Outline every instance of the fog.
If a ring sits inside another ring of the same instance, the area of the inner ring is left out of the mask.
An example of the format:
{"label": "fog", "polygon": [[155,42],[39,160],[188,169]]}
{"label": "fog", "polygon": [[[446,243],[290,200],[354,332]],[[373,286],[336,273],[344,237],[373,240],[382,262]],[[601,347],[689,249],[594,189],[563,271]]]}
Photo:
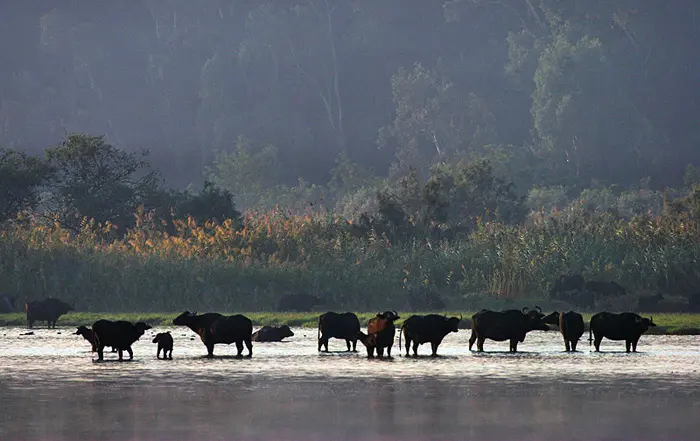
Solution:
{"label": "fog", "polygon": [[483,146],[507,146],[515,164],[530,167],[530,181],[539,184],[570,184],[572,175],[586,186],[594,181],[628,186],[647,176],[656,187],[678,185],[686,165],[698,160],[700,89],[697,84],[700,68],[698,2],[651,3],[634,0],[611,2],[528,0],[493,2],[476,0],[378,2],[325,0],[263,2],[249,0],[155,1],[29,0],[4,4],[0,16],[0,147],[40,154],[45,148],[60,144],[69,131],[105,135],[108,142],[132,152],[149,148],[151,164],[161,170],[171,187],[200,183],[219,153],[235,151],[239,137],[245,137],[253,154],[274,145],[263,169],[272,185],[327,184],[340,153],[380,178],[412,166],[424,170],[433,163],[474,154],[489,154]]}

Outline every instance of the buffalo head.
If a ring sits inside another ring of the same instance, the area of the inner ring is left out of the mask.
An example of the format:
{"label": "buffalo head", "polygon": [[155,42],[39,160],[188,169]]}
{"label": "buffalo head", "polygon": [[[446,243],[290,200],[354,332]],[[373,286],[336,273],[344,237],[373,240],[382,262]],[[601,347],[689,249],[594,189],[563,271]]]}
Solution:
{"label": "buffalo head", "polygon": [[197,312],[192,313],[188,311],[185,311],[182,313],[173,320],[173,325],[185,326],[191,323],[193,318],[197,315]]}
{"label": "buffalo head", "polygon": [[645,318],[639,317],[636,319],[636,323],[638,327],[638,328],[641,332],[645,332],[647,331],[649,327],[654,327],[658,326],[653,322],[653,316],[649,317],[651,318]]}
{"label": "buffalo head", "polygon": [[542,318],[542,321],[547,324],[559,326],[559,320],[560,314],[557,310],[547,315]]}
{"label": "buffalo head", "polygon": [[458,327],[462,318],[461,315],[458,319],[458,317],[454,317],[446,318],[447,328],[450,332],[458,332]]}
{"label": "buffalo head", "polygon": [[530,310],[526,306],[522,310],[523,315],[527,318],[528,326],[531,330],[537,330],[548,331],[549,329],[547,325],[544,321],[545,316],[539,306],[535,306],[535,309]]}
{"label": "buffalo head", "polygon": [[280,335],[280,339],[287,337],[291,337],[295,335],[294,334],[291,330],[288,325],[283,325],[279,327]]}
{"label": "buffalo head", "polygon": [[388,310],[377,314],[377,317],[380,318],[390,321],[394,321],[400,318],[399,314],[394,310]]}
{"label": "buffalo head", "polygon": [[137,322],[134,326],[135,330],[141,335],[147,330],[151,329],[151,326],[143,322]]}

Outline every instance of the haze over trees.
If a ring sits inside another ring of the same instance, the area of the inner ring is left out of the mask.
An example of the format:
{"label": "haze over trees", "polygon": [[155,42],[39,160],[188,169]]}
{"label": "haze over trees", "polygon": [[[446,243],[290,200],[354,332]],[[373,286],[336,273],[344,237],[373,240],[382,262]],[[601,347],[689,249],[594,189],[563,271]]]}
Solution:
{"label": "haze over trees", "polygon": [[[676,231],[690,241],[695,233],[684,230],[700,217],[700,123],[700,88],[696,87],[700,63],[700,4],[693,2],[510,0],[388,1],[350,0],[199,0],[62,1],[28,0],[6,6],[0,21],[0,219],[16,228],[56,228],[55,234],[94,234],[88,241],[114,241],[111,248],[137,248],[135,235],[214,234],[217,225],[230,244],[221,249],[207,245],[185,252],[236,260],[259,259],[262,274],[292,262],[298,266],[284,282],[304,290],[371,290],[329,282],[340,266],[363,261],[364,241],[408,248],[390,258],[390,282],[378,289],[443,290],[462,294],[474,291],[510,294],[543,290],[556,272],[574,270],[630,282],[640,290],[700,290],[700,275],[688,265],[700,251],[687,244],[650,258],[640,250],[645,281],[627,267],[632,257],[607,243],[565,241],[563,224],[587,237],[595,227],[613,236],[616,226],[632,235],[645,220],[659,222],[659,238]],[[532,250],[545,245],[529,227],[538,224],[557,252],[550,262],[539,261]],[[525,248],[504,238],[509,234],[533,235]],[[316,230],[294,229],[305,215],[317,220]],[[271,295],[282,289],[250,282],[250,288]],[[18,243],[33,243],[26,230],[13,230]],[[675,271],[689,280],[682,288],[671,280]],[[460,259],[436,251],[445,242]],[[149,236],[154,250],[172,243]],[[516,257],[504,262],[505,243]],[[246,225],[258,225],[262,235],[253,235]],[[310,235],[307,243],[289,231]],[[469,251],[458,241],[470,237]]]}

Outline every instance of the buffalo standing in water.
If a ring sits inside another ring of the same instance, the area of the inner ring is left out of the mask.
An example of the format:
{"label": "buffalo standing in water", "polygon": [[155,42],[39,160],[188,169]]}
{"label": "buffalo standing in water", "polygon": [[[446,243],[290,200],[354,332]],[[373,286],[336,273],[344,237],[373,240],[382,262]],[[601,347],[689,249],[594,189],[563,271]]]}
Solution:
{"label": "buffalo standing in water", "polygon": [[369,320],[367,329],[369,333],[365,334],[359,330],[357,335],[360,340],[366,347],[369,358],[374,357],[375,348],[379,357],[382,358],[384,353],[384,349],[386,349],[388,358],[391,358],[391,350],[394,342],[395,334],[395,321],[401,317],[395,311],[387,311],[379,313],[373,318]]}
{"label": "buffalo standing in water", "polygon": [[277,327],[265,326],[252,334],[252,340],[256,342],[280,342],[285,338],[294,336],[293,330],[292,332],[288,325],[284,325]]}
{"label": "buffalo standing in water", "polygon": [[524,307],[521,311],[517,310],[496,311],[482,310],[472,316],[472,333],[469,342],[469,350],[471,350],[474,342],[477,342],[477,350],[482,353],[484,341],[488,338],[492,340],[499,341],[510,340],[510,352],[517,352],[517,348],[518,342],[523,342],[527,333],[534,330],[541,330],[546,331],[550,328],[543,322],[544,315],[538,306],[533,310]]}
{"label": "buffalo standing in water", "polygon": [[565,343],[565,348],[567,352],[571,351],[576,352],[577,344],[584,332],[585,328],[583,317],[581,314],[572,311],[566,312],[557,312],[555,311],[543,318],[544,323],[558,326]]}
{"label": "buffalo standing in water", "polygon": [[186,326],[199,335],[203,343],[207,349],[207,356],[211,358],[214,356],[213,352],[215,344],[227,344],[235,343],[237,350],[237,356],[242,356],[244,342],[248,350],[248,357],[252,357],[252,336],[253,330],[252,321],[248,318],[239,314],[231,316],[226,316],[216,313],[207,313],[199,315],[185,311],[173,320],[173,325]]}
{"label": "buffalo standing in water", "polygon": [[318,333],[318,351],[320,352],[325,345],[325,352],[328,352],[328,343],[330,338],[345,339],[348,353],[351,351],[351,344],[353,352],[357,352],[356,349],[358,338],[358,334],[360,331],[360,322],[356,314],[350,312],[340,313],[329,311],[319,316]]}
{"label": "buffalo standing in water", "polygon": [[163,359],[170,358],[168,359],[172,360],[172,352],[174,343],[171,335],[169,331],[157,334],[152,341],[152,343],[157,343],[157,357],[159,360],[161,351],[163,352]]}
{"label": "buffalo standing in water", "polygon": [[458,326],[461,319],[456,317],[447,318],[446,316],[433,314],[424,316],[414,315],[405,320],[401,328],[399,339],[399,348],[401,351],[401,341],[402,335],[405,336],[405,340],[406,356],[409,356],[409,349],[412,341],[414,356],[417,356],[417,350],[419,345],[425,343],[431,342],[432,356],[436,358],[438,347],[446,335],[452,332],[458,332]]}
{"label": "buffalo standing in water", "polygon": [[25,306],[27,317],[28,328],[33,328],[34,321],[46,321],[48,328],[55,328],[58,318],[62,315],[74,310],[74,307],[56,298],[47,298],[40,301],[28,301]]}
{"label": "buffalo standing in water", "polygon": [[95,322],[92,326],[94,341],[98,354],[99,360],[103,360],[103,351],[106,346],[110,346],[117,349],[119,354],[119,360],[123,361],[123,351],[126,350],[129,355],[129,360],[133,360],[133,352],[130,346],[143,335],[146,330],[152,327],[142,322],[134,324],[127,321],[111,321],[102,319]]}
{"label": "buffalo standing in water", "polygon": [[626,344],[626,353],[631,351],[636,352],[637,344],[640,337],[650,327],[657,326],[653,322],[653,317],[649,318],[643,318],[637,314],[628,312],[618,314],[607,312],[601,312],[594,315],[590,320],[589,337],[589,342],[594,344],[597,353],[600,349],[600,344],[603,338],[607,338],[611,340],[625,340]]}

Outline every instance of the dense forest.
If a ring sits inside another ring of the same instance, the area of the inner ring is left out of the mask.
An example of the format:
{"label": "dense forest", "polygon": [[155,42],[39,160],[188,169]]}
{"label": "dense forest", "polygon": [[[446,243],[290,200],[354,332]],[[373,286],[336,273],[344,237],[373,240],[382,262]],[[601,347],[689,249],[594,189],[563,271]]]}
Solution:
{"label": "dense forest", "polygon": [[[557,274],[571,272],[626,284],[635,295],[659,292],[684,299],[700,289],[700,231],[696,223],[700,215],[700,90],[699,3],[682,0],[669,2],[553,0],[345,1],[332,0],[64,1],[27,0],[6,7],[0,19],[0,212],[0,290],[25,299],[56,293],[94,308],[177,309],[184,300],[196,306],[261,309],[285,292],[304,291],[325,295],[336,304],[370,308],[434,292],[460,306],[477,295],[493,298],[543,297]],[[86,288],[116,295],[96,299]]]}

